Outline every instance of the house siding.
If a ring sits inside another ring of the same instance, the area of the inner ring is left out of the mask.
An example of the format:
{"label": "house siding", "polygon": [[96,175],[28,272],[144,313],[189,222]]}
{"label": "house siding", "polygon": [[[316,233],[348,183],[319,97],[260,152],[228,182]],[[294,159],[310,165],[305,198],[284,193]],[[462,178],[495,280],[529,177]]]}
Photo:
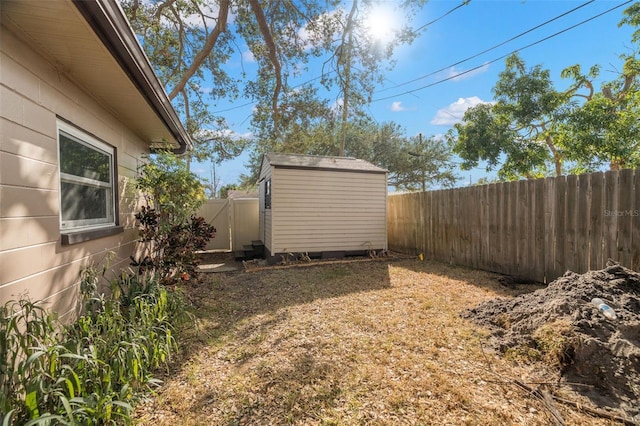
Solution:
{"label": "house siding", "polygon": [[316,170],[272,167],[272,231],[273,241],[268,246],[272,254],[294,252],[356,251],[387,248],[386,235],[386,175],[382,173],[372,173],[335,170]]}
{"label": "house siding", "polygon": [[[62,317],[75,312],[80,271],[85,266],[103,261],[109,251],[113,251],[116,257],[110,262],[112,269],[118,269],[128,264],[128,257],[135,251],[137,237],[134,214],[141,201],[131,180],[136,174],[137,165],[143,153],[148,152],[148,145],[134,135],[109,111],[104,108],[29,45],[5,27],[1,27],[0,61],[2,68],[0,75],[0,304],[27,294],[32,300],[42,300]],[[59,218],[59,186],[57,140],[57,117],[61,117],[83,130],[96,136],[117,149],[119,216],[119,223],[126,228],[124,233],[70,246],[61,246]]]}

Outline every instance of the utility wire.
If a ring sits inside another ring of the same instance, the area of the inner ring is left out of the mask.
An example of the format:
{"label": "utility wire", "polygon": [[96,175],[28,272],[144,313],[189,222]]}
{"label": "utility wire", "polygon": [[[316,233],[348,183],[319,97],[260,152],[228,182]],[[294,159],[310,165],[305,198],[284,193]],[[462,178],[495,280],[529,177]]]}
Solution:
{"label": "utility wire", "polygon": [[456,10],[468,4],[471,0],[464,0],[464,1],[455,7],[451,9],[444,14],[437,18],[423,25],[415,30],[415,32],[421,31],[423,29],[437,22],[452,13]]}
{"label": "utility wire", "polygon": [[471,56],[461,60],[455,63],[427,74],[400,84],[396,86],[382,89],[376,93],[379,93],[401,87],[434,75],[468,61],[498,48],[527,34],[548,24],[582,8],[595,1],[596,0],[591,0],[564,13],[542,23],[531,28],[511,38],[496,45]]}
{"label": "utility wire", "polygon": [[[444,14],[437,18],[423,25],[415,30],[416,33],[427,27],[437,22],[452,13],[456,10],[468,4],[472,0],[464,0],[463,2],[448,11]],[[238,109],[254,104],[256,102],[250,102],[225,109],[216,111],[213,113],[219,113],[226,112]],[[320,79],[326,75],[322,75],[311,79],[307,81],[298,84],[292,87],[294,89]],[[404,83],[393,86],[394,87],[399,87],[408,83]],[[335,73],[335,71],[329,71],[328,74]]]}
{"label": "utility wire", "polygon": [[[447,66],[417,78],[386,88],[377,91],[376,93],[380,93],[410,84],[439,73],[468,61],[496,49],[529,33],[578,10],[596,1],[591,0],[540,24],[537,25],[511,38],[485,50]],[[396,96],[400,96],[418,91],[464,75],[496,62],[519,50],[523,50],[527,48],[551,38],[601,16],[627,4],[634,0],[629,0],[624,3],[559,32],[522,48],[518,49],[491,61],[470,69],[464,71],[439,81],[410,91],[387,97],[375,99],[371,102],[386,100]],[[417,31],[436,22],[464,5],[468,2],[464,1],[441,16],[432,21],[425,24],[417,29]],[[216,111],[213,113],[220,113],[227,112],[255,104],[256,103],[252,101],[243,104]],[[302,86],[322,78],[324,76],[319,76],[298,84],[294,86],[294,88]]]}
{"label": "utility wire", "polygon": [[459,77],[501,60],[519,51],[527,49],[573,29],[613,11],[634,1],[635,0],[627,0],[627,1],[589,18],[553,34],[522,47],[483,64],[464,71],[418,88],[406,91],[401,93],[372,100],[372,102],[376,102],[386,100],[400,96],[413,93],[445,82]]}

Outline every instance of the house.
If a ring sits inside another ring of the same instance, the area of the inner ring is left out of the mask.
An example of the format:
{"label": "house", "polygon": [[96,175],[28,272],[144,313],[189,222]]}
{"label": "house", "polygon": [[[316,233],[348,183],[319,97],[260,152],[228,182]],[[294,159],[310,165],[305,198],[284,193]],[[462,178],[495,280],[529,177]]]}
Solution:
{"label": "house", "polygon": [[177,154],[189,149],[191,142],[116,0],[2,0],[0,48],[0,303],[23,296],[42,301],[62,318],[75,312],[80,272],[83,267],[104,261],[110,251],[116,253],[109,266],[114,269],[128,266],[130,255],[134,253],[138,236],[134,216],[141,200],[132,182],[143,155],[160,146],[171,147]]}
{"label": "house", "polygon": [[259,214],[259,232],[268,258],[278,261],[289,253],[298,254],[306,253],[310,256],[337,257],[353,254],[360,254],[387,249],[386,215],[387,171],[363,160],[352,158],[268,153],[263,156],[259,178],[260,209]]}

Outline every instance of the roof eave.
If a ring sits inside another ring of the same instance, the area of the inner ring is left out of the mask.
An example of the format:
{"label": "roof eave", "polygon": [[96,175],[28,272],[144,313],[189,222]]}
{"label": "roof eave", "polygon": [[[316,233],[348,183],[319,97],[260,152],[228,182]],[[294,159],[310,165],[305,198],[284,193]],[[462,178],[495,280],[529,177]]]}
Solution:
{"label": "roof eave", "polygon": [[[192,148],[192,142],[156,75],[147,57],[139,43],[126,17],[117,2],[108,0],[71,0],[120,65],[147,101],[150,106],[163,121],[175,138],[179,147],[170,150],[177,154],[182,154]],[[152,152],[158,149],[151,147]]]}

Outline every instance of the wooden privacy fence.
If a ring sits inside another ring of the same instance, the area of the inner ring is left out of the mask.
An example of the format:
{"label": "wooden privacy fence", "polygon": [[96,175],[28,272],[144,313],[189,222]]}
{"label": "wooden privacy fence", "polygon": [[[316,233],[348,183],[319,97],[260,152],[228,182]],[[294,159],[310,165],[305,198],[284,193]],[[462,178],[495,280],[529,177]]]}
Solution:
{"label": "wooden privacy fence", "polygon": [[622,170],[493,184],[447,190],[389,195],[387,212],[388,243],[391,250],[412,254],[423,253],[428,258],[495,272],[520,276],[542,282],[549,282],[570,270],[581,273],[591,270],[603,268],[609,257],[636,271],[640,265],[640,170]]}

